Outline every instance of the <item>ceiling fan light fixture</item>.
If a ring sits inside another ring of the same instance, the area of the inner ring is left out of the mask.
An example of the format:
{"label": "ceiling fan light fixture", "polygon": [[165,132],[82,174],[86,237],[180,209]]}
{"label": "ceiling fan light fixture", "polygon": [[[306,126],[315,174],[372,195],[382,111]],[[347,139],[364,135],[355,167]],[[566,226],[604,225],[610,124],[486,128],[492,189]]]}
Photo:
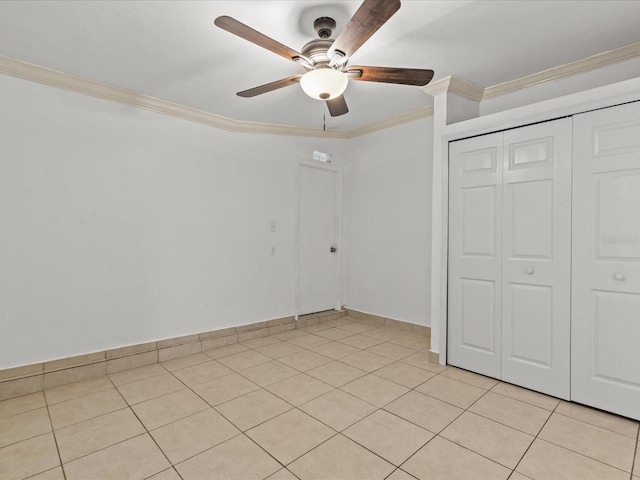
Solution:
{"label": "ceiling fan light fixture", "polygon": [[303,90],[309,97],[320,100],[330,100],[340,96],[345,91],[348,84],[348,76],[343,72],[330,68],[318,68],[304,74],[300,80],[300,84]]}

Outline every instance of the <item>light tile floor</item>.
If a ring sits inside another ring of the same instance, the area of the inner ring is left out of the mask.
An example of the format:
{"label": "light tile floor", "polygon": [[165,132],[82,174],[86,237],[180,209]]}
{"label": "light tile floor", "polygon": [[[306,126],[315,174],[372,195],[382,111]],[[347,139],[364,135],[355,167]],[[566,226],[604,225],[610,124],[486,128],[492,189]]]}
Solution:
{"label": "light tile floor", "polygon": [[345,317],[326,323],[229,346],[173,360],[0,402],[0,479],[80,480],[93,479],[217,480],[288,479],[366,480],[447,479],[615,479],[640,480],[640,454],[638,450],[638,422],[547,396],[452,367],[443,367],[428,362],[428,340],[399,330],[372,327]]}

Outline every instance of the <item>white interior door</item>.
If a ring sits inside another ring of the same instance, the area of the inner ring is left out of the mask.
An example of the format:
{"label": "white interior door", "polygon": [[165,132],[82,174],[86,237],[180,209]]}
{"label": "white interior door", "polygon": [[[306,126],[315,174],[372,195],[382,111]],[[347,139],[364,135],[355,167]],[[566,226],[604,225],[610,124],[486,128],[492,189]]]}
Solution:
{"label": "white interior door", "polygon": [[640,420],[640,102],[624,105],[578,115],[574,117],[573,262],[572,329],[572,400],[587,404]]}
{"label": "white interior door", "polygon": [[571,198],[571,118],[566,118],[504,132],[502,267],[502,380],[569,400],[570,395]]}
{"label": "white interior door", "polygon": [[338,261],[339,207],[339,172],[330,166],[301,164],[299,170],[298,246],[297,251],[298,278],[297,289],[298,311],[299,315],[339,308],[339,302],[337,284]]}
{"label": "white interior door", "polygon": [[447,361],[451,364],[497,378],[501,376],[501,274],[502,190],[502,155],[503,133],[499,133],[450,143],[449,235]]}

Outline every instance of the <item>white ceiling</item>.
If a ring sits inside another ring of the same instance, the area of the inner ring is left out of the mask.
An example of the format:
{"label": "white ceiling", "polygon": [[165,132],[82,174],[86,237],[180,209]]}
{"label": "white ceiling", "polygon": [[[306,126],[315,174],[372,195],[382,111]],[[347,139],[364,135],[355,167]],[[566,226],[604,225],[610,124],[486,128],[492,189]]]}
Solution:
{"label": "white ceiling", "polygon": [[[301,72],[297,65],[213,26],[213,20],[220,15],[229,15],[299,51],[302,45],[316,36],[311,24],[317,16],[332,16],[338,22],[338,33],[361,3],[357,1],[45,1],[6,1],[0,1],[0,54],[240,120],[314,127],[321,127],[325,104],[305,96],[297,85],[249,99],[235,96],[236,92]],[[519,0],[431,1],[405,0],[400,10],[352,57],[350,64],[427,68],[435,69],[435,80],[452,74],[482,86],[494,85],[639,41],[640,1]],[[415,87],[352,81],[345,94],[351,112],[339,118],[326,117],[327,128],[352,129],[430,105],[430,97]]]}

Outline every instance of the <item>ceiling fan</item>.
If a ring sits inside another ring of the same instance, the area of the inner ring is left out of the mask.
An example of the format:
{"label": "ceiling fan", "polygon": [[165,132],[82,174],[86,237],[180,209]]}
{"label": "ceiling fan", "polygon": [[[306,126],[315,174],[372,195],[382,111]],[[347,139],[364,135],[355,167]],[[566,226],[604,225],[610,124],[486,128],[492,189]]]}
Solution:
{"label": "ceiling fan", "polygon": [[341,116],[349,111],[343,94],[350,80],[377,82],[422,86],[430,82],[434,74],[433,70],[369,66],[347,66],[349,59],[373,34],[397,12],[401,5],[400,0],[365,0],[336,39],[330,38],[336,26],[336,22],[330,17],[321,17],[315,20],[314,26],[319,38],[310,41],[298,52],[261,33],[229,16],[219,16],[214,22],[216,26],[301,65],[308,72],[285,78],[236,93],[242,97],[252,97],[299,83],[306,94],[315,99],[325,100],[331,116]]}

